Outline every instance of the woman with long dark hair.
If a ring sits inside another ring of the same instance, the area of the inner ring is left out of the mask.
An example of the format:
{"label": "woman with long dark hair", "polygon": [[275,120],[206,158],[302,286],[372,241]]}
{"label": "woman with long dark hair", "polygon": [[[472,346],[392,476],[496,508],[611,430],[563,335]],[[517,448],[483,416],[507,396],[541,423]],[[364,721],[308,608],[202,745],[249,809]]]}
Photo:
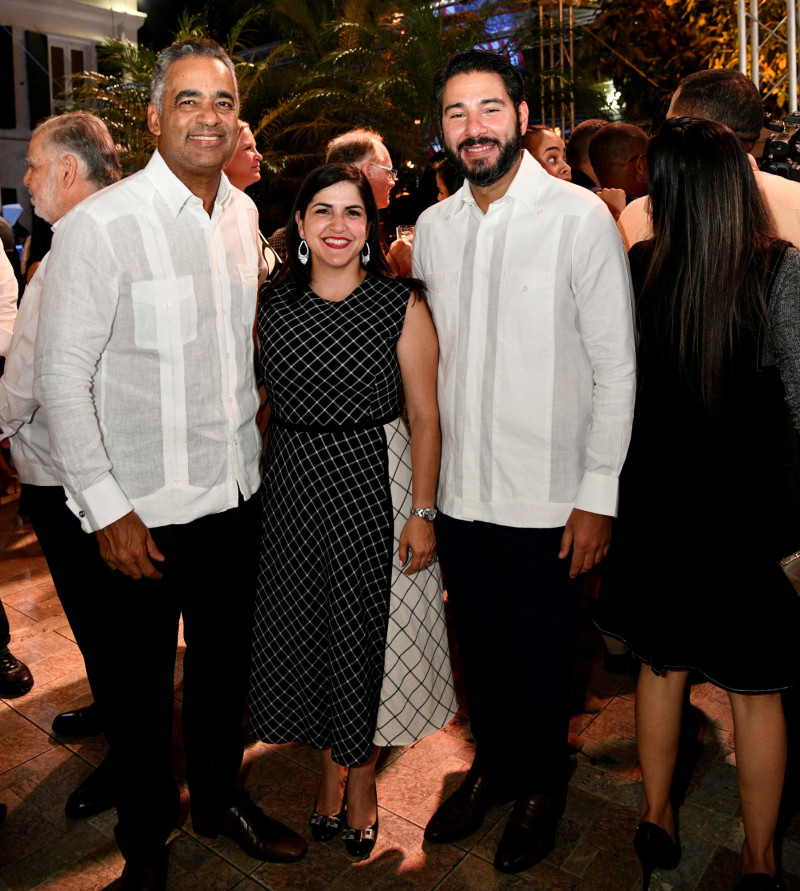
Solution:
{"label": "woman with long dark hair", "polygon": [[778,239],[739,140],[724,125],[677,117],[668,121],[648,146],[654,238],[635,245],[630,252],[640,331],[639,386],[630,450],[621,480],[619,520],[599,604],[598,626],[627,643],[642,662],[636,694],[637,739],[644,788],[642,815],[635,839],[647,889],[652,869],[677,867],[681,851],[670,792],[677,751],[684,693],[690,670],[728,692],[734,720],[737,769],[745,836],[738,889],[781,888],[775,875],[774,837],[786,760],[786,737],[780,691],[800,682],[800,664],[796,658],[800,600],[780,567],[781,559],[800,549],[800,513],[788,470],[793,425],[800,430],[800,254]]}
{"label": "woman with long dark hair", "polygon": [[[262,546],[255,614],[249,718],[253,735],[270,743],[301,741],[320,750],[322,779],[309,825],[316,840],[329,840],[345,825],[344,846],[355,857],[370,853],[378,830],[375,768],[390,605],[394,523],[386,436],[397,432],[402,383],[409,427],[412,492],[410,510],[401,523],[397,557],[406,577],[434,572],[433,506],[439,465],[440,439],[436,389],[438,343],[421,282],[397,277],[389,268],[379,247],[377,210],[368,180],[351,164],[327,164],[312,171],[299,191],[287,230],[288,258],[273,284],[267,286],[258,314],[262,372],[272,408],[262,496]],[[393,686],[395,716],[403,709],[401,693]]]}

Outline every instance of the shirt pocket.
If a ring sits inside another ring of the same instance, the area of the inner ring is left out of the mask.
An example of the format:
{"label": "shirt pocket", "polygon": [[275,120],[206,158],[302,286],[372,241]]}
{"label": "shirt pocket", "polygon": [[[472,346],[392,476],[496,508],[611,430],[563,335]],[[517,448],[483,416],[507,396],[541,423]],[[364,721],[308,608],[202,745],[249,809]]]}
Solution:
{"label": "shirt pocket", "polygon": [[183,276],[176,278],[131,282],[131,296],[134,318],[134,341],[137,346],[144,349],[166,350],[177,344],[183,346],[197,338],[197,306],[192,276]]}
{"label": "shirt pocket", "polygon": [[535,269],[506,268],[502,271],[499,293],[498,318],[498,337],[503,346],[530,348],[546,348],[554,339],[554,276]]}

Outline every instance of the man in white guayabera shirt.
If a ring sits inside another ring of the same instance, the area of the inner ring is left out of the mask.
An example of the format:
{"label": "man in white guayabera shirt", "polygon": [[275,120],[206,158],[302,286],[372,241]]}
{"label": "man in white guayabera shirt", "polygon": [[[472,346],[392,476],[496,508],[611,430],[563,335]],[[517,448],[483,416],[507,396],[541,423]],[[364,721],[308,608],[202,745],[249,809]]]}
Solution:
{"label": "man in white guayabera shirt", "polygon": [[46,414],[54,462],[85,532],[94,533],[110,571],[106,603],[106,674],[116,693],[103,715],[117,767],[117,839],[126,861],[121,888],[162,888],[166,880],[166,840],[178,817],[179,795],[172,774],[170,750],[174,698],[173,681],[179,618],[183,615],[186,644],[182,717],[193,830],[202,836],[228,835],[252,856],[271,861],[296,861],[307,851],[304,840],[257,809],[236,786],[243,748],[241,726],[247,685],[249,632],[256,557],[254,498],[259,485],[260,438],[255,420],[258,403],[253,361],[253,332],[258,270],[257,215],[252,201],[220,174],[238,136],[238,96],[232,62],[214,41],[190,40],[170,46],[159,56],[153,74],[147,123],[159,146],[145,169],[81,203],[62,222],[55,235],[47,269],[35,355],[34,392]]}
{"label": "man in white guayabera shirt", "polygon": [[[4,372],[0,382],[0,437],[10,437],[10,450],[21,486],[20,513],[28,515],[45,556],[57,593],[85,661],[87,675],[95,697],[102,699],[105,678],[102,661],[97,655],[107,631],[97,607],[105,599],[108,570],[99,555],[95,540],[82,531],[79,519],[68,509],[60,476],[53,464],[45,417],[33,394],[34,354],[42,294],[50,254],[46,254],[28,284],[15,325]],[[64,216],[81,201],[122,178],[116,147],[103,121],[83,111],[50,117],[36,126],[27,151],[25,182],[36,215],[56,228]],[[108,757],[69,797],[65,810],[69,817],[90,817],[114,806],[112,758]],[[53,732],[78,737],[102,732],[101,705],[94,704],[55,716]]]}
{"label": "man in white guayabera shirt", "polygon": [[437,543],[462,660],[476,754],[463,785],[435,812],[424,833],[429,842],[450,842],[475,832],[493,802],[516,800],[497,850],[495,867],[513,873],[540,861],[552,847],[567,782],[568,684],[570,655],[580,590],[577,577],[600,562],[608,549],[620,470],[629,440],[635,389],[635,356],[628,266],[621,240],[605,205],[589,191],[548,175],[520,145],[529,120],[520,76],[504,57],[472,49],[454,56],[433,82],[446,151],[466,180],[462,190],[424,212],[415,229],[414,274],[425,281],[440,343],[438,390],[442,429],[442,461],[438,493]]}

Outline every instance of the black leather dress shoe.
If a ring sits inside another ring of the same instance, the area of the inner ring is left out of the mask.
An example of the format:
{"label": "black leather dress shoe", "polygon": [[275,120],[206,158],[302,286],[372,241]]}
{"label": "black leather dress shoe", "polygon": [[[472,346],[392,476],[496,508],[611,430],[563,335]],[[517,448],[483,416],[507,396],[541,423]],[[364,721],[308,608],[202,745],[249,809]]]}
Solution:
{"label": "black leather dress shoe", "polygon": [[555,832],[560,810],[555,805],[550,796],[542,794],[527,795],[517,800],[498,846],[494,862],[495,868],[506,873],[517,873],[541,861],[553,848],[555,841]]}
{"label": "black leather dress shoe", "polygon": [[90,774],[68,798],[65,809],[66,815],[72,818],[87,818],[111,809],[116,805],[113,770],[109,755],[105,760]]}
{"label": "black leather dress shoe", "polygon": [[94,702],[89,705],[59,714],[53,719],[52,728],[53,732],[60,735],[83,737],[94,736],[104,731],[100,719],[99,710]]}
{"label": "black leather dress shoe", "polygon": [[168,854],[166,850],[163,856],[154,862],[127,861],[123,870],[119,887],[119,891],[162,891],[166,889],[168,860]]}
{"label": "black leather dress shoe", "polygon": [[279,822],[264,815],[246,795],[240,794],[234,804],[214,818],[192,814],[192,821],[195,832],[201,836],[212,838],[222,835],[234,840],[250,857],[270,862],[282,863],[300,860],[307,852],[307,843],[302,837]]}
{"label": "black leather dress shoe", "polygon": [[7,699],[18,698],[28,693],[34,684],[33,677],[28,667],[7,651],[0,656],[0,698]]}
{"label": "black leather dress shoe", "polygon": [[428,823],[424,832],[424,839],[433,843],[448,843],[462,839],[470,835],[480,827],[488,810],[498,801],[493,791],[489,780],[475,771],[470,770],[459,788],[447,799],[442,803]]}

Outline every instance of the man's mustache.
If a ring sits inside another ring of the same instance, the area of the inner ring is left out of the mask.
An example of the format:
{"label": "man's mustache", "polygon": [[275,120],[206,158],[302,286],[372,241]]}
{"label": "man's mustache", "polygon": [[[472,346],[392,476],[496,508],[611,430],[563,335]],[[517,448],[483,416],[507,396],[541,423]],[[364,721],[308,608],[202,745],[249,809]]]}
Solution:
{"label": "man's mustache", "polygon": [[498,146],[500,145],[499,140],[483,136],[485,137],[469,137],[460,142],[457,149],[460,151],[464,148],[482,145],[488,145],[493,144]]}

